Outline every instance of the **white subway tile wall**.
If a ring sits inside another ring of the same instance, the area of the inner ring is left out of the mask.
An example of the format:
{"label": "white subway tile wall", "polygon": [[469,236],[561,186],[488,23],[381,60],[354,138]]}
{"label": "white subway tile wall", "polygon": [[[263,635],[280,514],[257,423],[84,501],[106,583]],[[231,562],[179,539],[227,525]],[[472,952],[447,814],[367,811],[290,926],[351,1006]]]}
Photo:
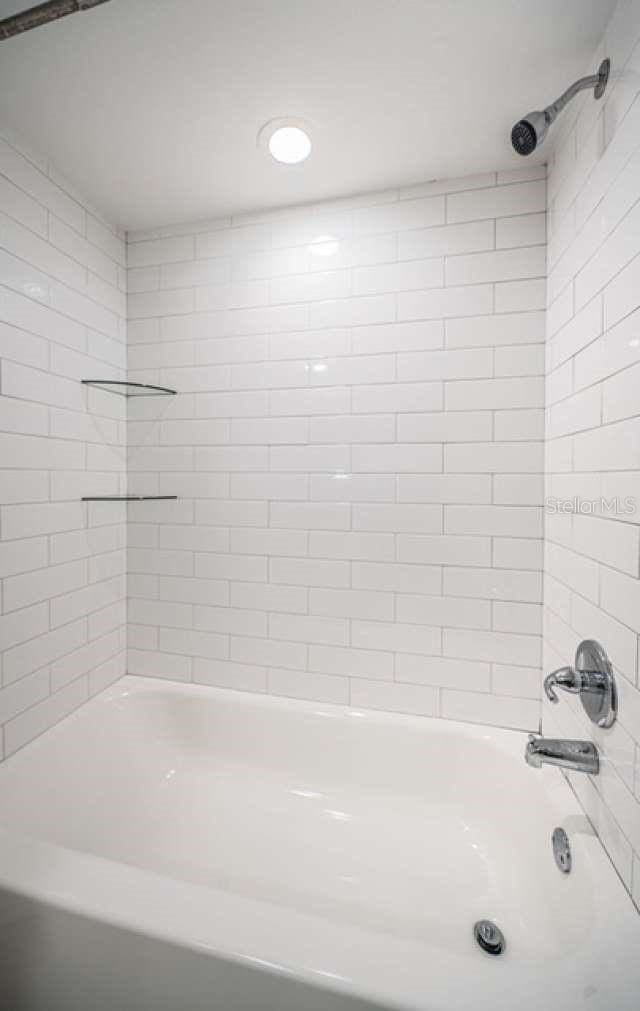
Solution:
{"label": "white subway tile wall", "polygon": [[125,490],[126,407],[122,398],[82,386],[82,378],[124,378],[126,367],[126,287],[124,235],[117,233],[43,162],[0,135],[0,577],[3,595],[0,616],[0,759],[9,755],[126,672],[126,507],[121,504],[81,504],[81,496],[119,494]]}
{"label": "white subway tile wall", "polygon": [[177,494],[180,501],[129,506],[129,672],[306,698],[532,729],[538,724],[541,645],[546,170],[527,168],[501,179],[494,173],[325,204],[128,235],[129,378],[175,387],[179,396],[162,402],[133,400],[128,405],[129,482],[132,493]]}
{"label": "white subway tile wall", "polygon": [[640,0],[620,2],[588,72],[608,55],[615,71],[603,102],[596,103],[588,95],[560,121],[548,181],[549,258],[548,289],[546,493],[552,510],[546,516],[544,663],[546,670],[571,662],[579,639],[598,638],[608,651],[616,673],[620,698],[619,720],[609,732],[595,729],[573,697],[564,695],[560,706],[545,705],[544,732],[593,739],[602,753],[601,775],[593,778],[571,774],[570,779],[626,887],[640,907],[640,684],[638,668],[638,635],[640,628],[640,231]]}

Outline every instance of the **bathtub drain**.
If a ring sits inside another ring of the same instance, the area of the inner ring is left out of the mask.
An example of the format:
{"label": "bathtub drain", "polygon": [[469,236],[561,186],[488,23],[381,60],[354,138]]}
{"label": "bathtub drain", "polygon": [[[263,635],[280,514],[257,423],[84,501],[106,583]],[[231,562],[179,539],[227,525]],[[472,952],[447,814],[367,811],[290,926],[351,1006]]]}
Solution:
{"label": "bathtub drain", "polygon": [[501,930],[491,920],[478,920],[474,926],[474,937],[479,946],[486,952],[491,955],[498,955],[502,954],[505,948],[505,939]]}

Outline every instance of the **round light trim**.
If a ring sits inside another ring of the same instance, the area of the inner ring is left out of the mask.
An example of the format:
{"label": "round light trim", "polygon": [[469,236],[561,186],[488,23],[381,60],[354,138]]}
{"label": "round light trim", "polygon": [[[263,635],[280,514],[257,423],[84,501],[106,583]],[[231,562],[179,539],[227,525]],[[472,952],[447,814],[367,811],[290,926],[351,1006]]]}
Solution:
{"label": "round light trim", "polygon": [[309,129],[302,120],[291,118],[273,119],[263,126],[258,136],[258,144],[271,155],[274,160],[281,164],[288,165],[295,165],[299,164],[308,158],[312,146]]}

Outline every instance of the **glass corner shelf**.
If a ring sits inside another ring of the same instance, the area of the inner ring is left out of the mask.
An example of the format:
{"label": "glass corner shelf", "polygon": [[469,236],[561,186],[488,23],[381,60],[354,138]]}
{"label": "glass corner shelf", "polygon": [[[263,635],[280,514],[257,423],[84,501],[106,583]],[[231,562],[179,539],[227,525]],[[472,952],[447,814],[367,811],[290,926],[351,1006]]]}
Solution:
{"label": "glass corner shelf", "polygon": [[178,495],[112,495],[110,496],[82,496],[81,501],[85,502],[96,501],[107,502],[130,502],[145,501],[168,500],[178,500]]}
{"label": "glass corner shelf", "polygon": [[90,379],[81,380],[82,384],[92,386],[127,397],[162,396],[167,396],[176,395],[177,391],[172,389],[154,385],[125,381]]}

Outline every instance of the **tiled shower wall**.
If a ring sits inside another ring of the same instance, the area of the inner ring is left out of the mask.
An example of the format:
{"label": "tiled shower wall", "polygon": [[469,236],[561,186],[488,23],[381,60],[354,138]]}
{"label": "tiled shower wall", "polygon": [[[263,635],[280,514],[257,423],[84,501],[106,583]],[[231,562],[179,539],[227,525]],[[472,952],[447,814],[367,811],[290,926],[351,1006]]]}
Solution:
{"label": "tiled shower wall", "polygon": [[0,136],[0,572],[2,595],[0,618],[0,758],[10,754],[125,672],[125,505],[82,505],[81,495],[117,493],[125,489],[125,422],[124,399],[82,387],[80,379],[124,376],[125,366],[124,241],[42,161]]}
{"label": "tiled shower wall", "polygon": [[640,686],[638,678],[638,634],[640,630],[640,58],[640,0],[626,0],[618,6],[603,42],[586,71],[591,73],[605,55],[612,59],[614,75],[604,100],[596,103],[590,94],[560,124],[549,176],[549,292],[547,382],[547,489],[553,511],[546,517],[545,612],[545,669],[571,663],[577,643],[584,637],[597,638],[606,647],[616,671],[620,698],[619,720],[611,731],[599,731],[585,719],[579,702],[563,693],[560,706],[545,706],[545,733],[594,738],[604,758],[598,778],[573,775],[571,781],[626,886],[640,906]]}
{"label": "tiled shower wall", "polygon": [[129,377],[175,387],[178,397],[129,402],[130,491],[179,495],[179,502],[139,503],[129,509],[129,671],[292,696],[526,728],[538,724],[541,633],[545,192],[544,170],[526,167],[325,204],[129,235]]}

